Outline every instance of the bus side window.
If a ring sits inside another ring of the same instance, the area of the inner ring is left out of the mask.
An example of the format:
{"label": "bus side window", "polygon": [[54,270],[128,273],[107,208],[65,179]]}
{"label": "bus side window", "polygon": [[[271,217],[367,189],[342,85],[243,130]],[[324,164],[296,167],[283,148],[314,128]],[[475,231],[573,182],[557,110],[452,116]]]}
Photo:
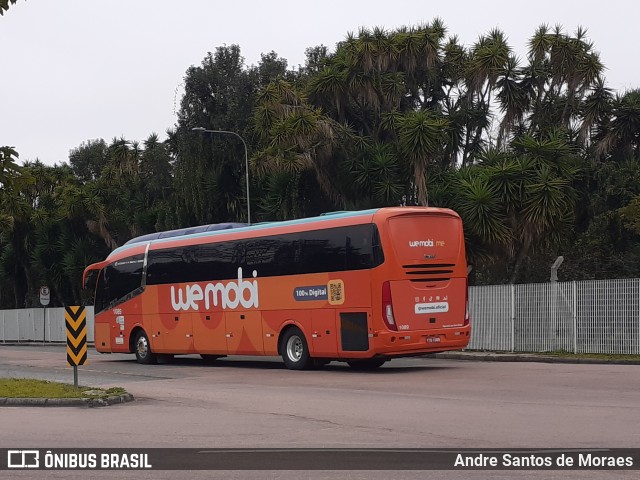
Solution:
{"label": "bus side window", "polygon": [[375,267],[384,263],[384,253],[381,242],[380,235],[378,229],[376,225],[372,225],[372,232],[371,239],[372,252],[371,267]]}
{"label": "bus side window", "polygon": [[247,279],[255,269],[259,277],[278,276],[356,270],[372,268],[382,263],[383,255],[376,226],[371,224],[331,228],[311,231],[197,245],[173,249],[153,250],[149,251],[149,263],[147,269],[147,284],[151,285],[224,280],[237,278],[238,268],[243,268],[243,274]]}
{"label": "bus side window", "polygon": [[[194,261],[185,269],[180,280],[182,282],[199,282],[235,278],[237,275],[237,267],[234,268],[233,258],[242,253],[235,248],[233,243],[227,242],[220,243],[206,244],[194,247],[187,247],[195,250]],[[183,268],[188,266],[183,264]]]}
{"label": "bus side window", "polygon": [[383,260],[383,255],[378,233],[377,229],[375,225],[360,225],[362,226],[351,227],[350,236],[347,237],[347,270],[354,270],[372,268],[381,264]]}
{"label": "bus side window", "polygon": [[149,251],[149,261],[147,269],[147,275],[146,284],[153,285],[171,283],[177,283],[184,281],[182,277],[186,275],[187,271],[183,262],[183,249],[180,248],[176,249],[172,249]]}

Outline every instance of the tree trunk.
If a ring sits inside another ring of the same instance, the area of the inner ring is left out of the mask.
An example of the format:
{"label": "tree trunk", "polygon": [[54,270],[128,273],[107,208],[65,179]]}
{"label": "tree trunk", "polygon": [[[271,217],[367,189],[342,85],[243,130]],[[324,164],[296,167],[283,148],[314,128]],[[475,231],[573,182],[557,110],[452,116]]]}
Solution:
{"label": "tree trunk", "polygon": [[23,301],[23,307],[28,307],[27,302],[27,298],[29,294],[35,294],[35,287],[29,266],[29,265],[23,263],[22,265],[27,285],[27,291],[25,294]]}
{"label": "tree trunk", "polygon": [[520,249],[517,254],[511,278],[509,283],[513,285],[516,281],[524,260],[527,256],[531,246],[532,242],[531,237],[527,235]]}
{"label": "tree trunk", "polygon": [[421,161],[417,161],[415,165],[414,171],[418,197],[418,205],[424,206],[428,206],[428,195],[425,174],[425,168]]}
{"label": "tree trunk", "polygon": [[20,282],[19,275],[19,270],[17,266],[14,270],[13,284],[14,300],[14,308],[20,308],[20,296],[19,280]]}

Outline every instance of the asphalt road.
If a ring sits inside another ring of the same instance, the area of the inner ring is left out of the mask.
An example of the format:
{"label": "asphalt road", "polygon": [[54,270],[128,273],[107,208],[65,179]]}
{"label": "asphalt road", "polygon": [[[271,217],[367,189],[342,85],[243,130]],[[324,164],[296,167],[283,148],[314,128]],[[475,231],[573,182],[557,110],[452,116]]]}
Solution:
{"label": "asphalt road", "polygon": [[[0,448],[125,447],[183,447],[206,448],[229,447],[415,447],[436,448],[640,448],[640,367],[632,365],[592,365],[464,361],[428,358],[394,360],[375,372],[362,373],[350,370],[345,364],[333,363],[321,370],[300,372],[286,370],[280,359],[228,358],[208,365],[196,357],[182,357],[169,364],[138,365],[131,355],[100,355],[90,351],[88,364],[80,368],[80,383],[95,386],[123,386],[137,398],[133,403],[93,409],[71,408],[0,407]],[[351,479],[384,478],[498,478],[639,478],[638,471],[541,471],[335,472],[135,472],[91,472],[91,478],[347,478]],[[0,346],[0,377],[27,377],[73,382],[72,368],[66,365],[65,348],[54,346]],[[88,478],[80,472],[12,472],[11,478],[46,478]]]}

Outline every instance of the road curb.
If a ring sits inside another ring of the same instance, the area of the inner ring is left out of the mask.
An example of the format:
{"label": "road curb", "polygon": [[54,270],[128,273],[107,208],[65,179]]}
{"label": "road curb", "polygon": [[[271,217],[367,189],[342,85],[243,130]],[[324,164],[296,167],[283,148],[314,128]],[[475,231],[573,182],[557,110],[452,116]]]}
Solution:
{"label": "road curb", "polygon": [[72,406],[92,408],[93,407],[100,407],[131,402],[135,400],[132,394],[127,394],[112,396],[105,398],[22,398],[0,397],[0,406],[23,406],[46,407],[68,407]]}
{"label": "road curb", "polygon": [[629,365],[640,365],[640,360],[624,360],[608,359],[586,358],[578,358],[523,354],[506,354],[490,352],[445,352],[433,354],[434,358],[450,359],[472,361],[514,362],[560,363],[569,364],[606,364]]}
{"label": "road curb", "polygon": [[[41,341],[29,340],[27,341],[4,341],[0,342],[0,346],[7,346],[32,347],[53,346],[62,347],[66,347],[66,341],[48,341],[44,343]],[[88,347],[94,347],[94,342],[93,340],[87,342]]]}
{"label": "road curb", "polygon": [[[605,364],[628,365],[640,365],[640,360],[609,359],[587,358],[580,358],[556,356],[547,356],[543,354],[521,353],[504,353],[484,351],[453,351],[425,355],[428,358],[436,358],[475,361],[512,362],[562,363],[569,364]],[[57,342],[47,342],[45,345],[40,342],[28,342],[10,342],[0,343],[0,347],[4,345],[9,346],[22,346],[26,347],[51,346],[57,346],[64,347],[67,343]],[[93,343],[88,343],[89,347],[93,347]]]}

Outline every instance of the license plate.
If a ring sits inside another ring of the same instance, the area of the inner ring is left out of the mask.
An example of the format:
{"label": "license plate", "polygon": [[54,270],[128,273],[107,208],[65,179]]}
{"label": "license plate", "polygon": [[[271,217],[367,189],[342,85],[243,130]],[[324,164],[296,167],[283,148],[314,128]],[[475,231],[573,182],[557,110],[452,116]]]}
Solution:
{"label": "license plate", "polygon": [[431,336],[426,338],[427,343],[439,343],[441,340],[442,339],[438,336]]}

